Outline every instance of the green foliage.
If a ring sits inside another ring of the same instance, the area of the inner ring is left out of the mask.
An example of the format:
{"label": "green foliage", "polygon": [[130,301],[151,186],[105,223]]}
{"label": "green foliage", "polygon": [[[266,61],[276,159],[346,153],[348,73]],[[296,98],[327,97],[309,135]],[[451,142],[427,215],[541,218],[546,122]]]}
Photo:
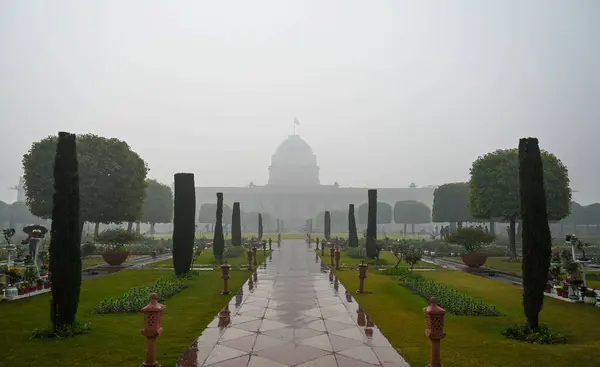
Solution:
{"label": "green foliage", "polygon": [[[203,203],[200,207],[198,218],[198,222],[203,223],[213,223],[217,220],[215,214],[217,210],[217,204],[213,203]],[[223,224],[231,224],[232,213],[232,209],[228,205],[224,204],[223,207]]]}
{"label": "green foliage", "polygon": [[[376,245],[377,241],[377,215],[380,208],[380,203],[377,202],[377,190],[371,188],[368,192],[368,214],[366,239],[366,243],[367,257],[371,259],[378,256]],[[361,216],[360,211],[361,213],[362,204],[359,208],[359,217]],[[391,206],[390,208],[390,222],[391,220]]]}
{"label": "green foliage", "polygon": [[530,329],[536,333],[539,329],[539,313],[543,307],[544,291],[547,284],[552,248],[552,242],[546,207],[545,183],[544,170],[541,153],[538,144],[538,140],[534,138],[520,139],[519,148],[519,174],[520,196],[520,218],[522,218],[522,236],[523,258],[522,262],[523,284],[523,300],[524,312]]}
{"label": "green foliage", "polygon": [[54,193],[53,197],[51,237],[49,249],[50,255],[49,269],[52,279],[52,293],[51,320],[55,331],[74,324],[79,302],[81,279],[81,268],[80,247],[81,229],[83,221],[80,215],[80,197],[76,139],[74,134],[59,132],[54,159],[54,177],[51,181],[54,185]]}
{"label": "green foliage", "polygon": [[[393,216],[392,213],[392,208],[390,204],[383,202],[377,202],[376,211],[376,224],[388,224],[392,223]],[[368,224],[369,206],[368,202],[359,206],[358,211],[358,222],[361,224]]]}
{"label": "green foliage", "polygon": [[398,224],[402,223],[407,224],[422,224],[431,222],[431,211],[429,207],[423,203],[413,200],[408,200],[404,201],[399,201],[395,203],[393,211],[394,222]]}
{"label": "green foliage", "polygon": [[439,223],[442,222],[470,222],[474,220],[469,211],[468,205],[469,191],[469,183],[461,182],[451,183],[442,185],[435,189],[432,213],[433,222]]}
{"label": "green foliage", "polygon": [[454,232],[446,235],[445,240],[450,243],[460,245],[469,253],[475,253],[480,251],[482,247],[489,245],[495,240],[495,234],[487,233],[478,228],[468,227],[458,229]]}
{"label": "green foliage", "polygon": [[174,203],[173,192],[169,186],[160,183],[155,180],[146,180],[145,197],[143,203],[141,221],[145,223],[155,224],[156,223],[170,223],[173,218],[173,211]]}
{"label": "green foliage", "polygon": [[213,246],[213,253],[214,257],[220,261],[222,261],[225,243],[223,231],[223,193],[217,193],[217,197],[216,220],[214,229]]}
{"label": "green foliage", "polygon": [[236,258],[241,256],[243,252],[243,247],[239,246],[226,246],[223,253],[223,258],[225,259]]}
{"label": "green foliage", "polygon": [[509,339],[526,342],[534,344],[563,344],[567,343],[567,338],[564,334],[552,332],[546,325],[540,324],[537,331],[532,331],[527,324],[517,324],[509,327],[502,332],[502,335]]}
{"label": "green foliage", "polygon": [[348,225],[349,237],[348,241],[350,247],[354,248],[358,247],[359,244],[357,232],[355,215],[354,210],[354,204],[349,204],[348,219]]}
{"label": "green foliage", "polygon": [[426,279],[422,275],[407,271],[403,272],[398,269],[394,269],[395,274],[399,274],[399,278],[403,286],[404,286],[428,300],[432,297],[436,298],[438,304],[451,314],[459,316],[499,316],[500,314],[496,311],[495,307],[486,304],[480,300],[472,298],[467,294],[457,289]]}
{"label": "green foliage", "polygon": [[152,293],[156,293],[158,297],[158,301],[162,302],[167,299],[178,293],[187,287],[185,279],[178,277],[174,277],[170,279],[166,279],[159,277],[153,285],[133,287],[122,296],[105,298],[100,304],[96,310],[97,314],[132,313],[140,312],[141,309],[147,305],[149,301],[149,297]]}
{"label": "green foliage", "polygon": [[173,263],[175,274],[181,275],[189,272],[192,263],[196,224],[195,219],[196,205],[194,175],[191,173],[178,173],[174,175],[174,187],[175,191],[174,204],[173,238]]}
{"label": "green foliage", "polygon": [[348,257],[355,259],[365,259],[366,257],[366,249],[363,247],[351,247],[345,250]]}
{"label": "green foliage", "polygon": [[[518,149],[506,149],[492,152],[478,158],[472,165],[469,198],[469,208],[474,217],[483,219],[496,218],[502,218],[506,220],[517,219],[520,213],[519,204],[519,154]],[[550,153],[542,151],[541,154],[544,172],[544,185],[546,193],[547,213],[550,220],[560,220],[568,215],[571,201],[571,191],[569,184],[568,170],[560,160]]]}
{"label": "green foliage", "polygon": [[324,236],[329,242],[331,235],[331,216],[329,211],[325,211],[324,218]]}
{"label": "green foliage", "polygon": [[[345,232],[348,228],[348,212],[341,210],[329,210],[330,220],[330,233],[336,233]],[[321,226],[325,223],[325,211],[321,211],[323,212],[318,213],[314,220]]]}
{"label": "green foliage", "polygon": [[91,330],[91,323],[82,323],[76,320],[72,325],[63,325],[55,328],[51,325],[47,327],[42,329],[36,328],[32,331],[30,339],[42,339],[59,338],[63,338],[74,337],[78,335],[88,334]]}
{"label": "green foliage", "polygon": [[242,246],[242,238],[241,219],[240,202],[234,202],[233,205],[232,220],[231,241],[233,246]]}
{"label": "green foliage", "polygon": [[[80,217],[83,222],[119,223],[139,219],[145,194],[146,177],[148,170],[145,162],[124,142],[114,138],[110,139],[90,134],[77,136],[77,158],[79,166],[79,181],[81,201]],[[29,151],[23,156],[24,184],[28,205],[33,215],[47,219],[52,217],[53,167],[57,137],[51,136],[34,143]]]}
{"label": "green foliage", "polygon": [[132,243],[141,238],[135,234],[130,232],[125,229],[121,228],[110,228],[101,232],[95,239],[96,242],[101,244],[108,245],[111,250],[116,251],[125,250],[125,245]]}

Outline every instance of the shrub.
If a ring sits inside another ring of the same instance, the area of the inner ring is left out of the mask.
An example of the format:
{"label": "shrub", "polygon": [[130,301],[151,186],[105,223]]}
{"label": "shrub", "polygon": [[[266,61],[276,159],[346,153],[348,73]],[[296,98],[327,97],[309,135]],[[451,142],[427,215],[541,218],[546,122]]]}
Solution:
{"label": "shrub", "polygon": [[62,338],[71,337],[75,336],[89,333],[91,329],[90,323],[82,323],[76,320],[72,325],[61,325],[55,329],[51,326],[42,329],[36,328],[32,331],[30,339]]}
{"label": "shrub", "polygon": [[534,344],[565,344],[567,340],[566,336],[561,333],[553,333],[545,324],[539,324],[539,328],[537,332],[533,332],[527,324],[517,324],[511,326],[502,332],[502,335],[509,339],[514,340],[522,341]]}
{"label": "shrub", "polygon": [[464,227],[466,228],[459,228],[456,232],[446,235],[445,239],[447,242],[457,244],[463,246],[465,250],[469,253],[474,253],[479,251],[483,247],[492,243],[495,238],[495,234],[487,233],[480,229],[476,228]]}
{"label": "shrub", "polygon": [[165,279],[161,277],[156,280],[154,284],[148,286],[134,287],[122,296],[105,298],[100,304],[96,311],[97,314],[120,313],[133,313],[140,312],[141,309],[148,304],[150,294],[156,293],[158,297],[158,301],[161,302],[188,287],[183,278],[178,277],[174,277],[170,279]]}
{"label": "shrub", "polygon": [[365,259],[366,257],[366,249],[363,247],[354,247],[346,249],[346,253],[348,257],[355,259]]}
{"label": "shrub", "polygon": [[96,238],[96,242],[102,244],[107,245],[111,250],[116,251],[122,251],[126,250],[125,245],[133,242],[137,240],[138,236],[134,233],[129,233],[126,229],[120,228],[113,228],[111,229],[107,229],[101,232]]}
{"label": "shrub", "polygon": [[81,247],[81,256],[84,258],[88,256],[93,255],[96,251],[97,248],[96,248],[95,244],[89,242],[84,244]]}
{"label": "shrub", "polygon": [[494,306],[487,305],[481,301],[473,298],[461,291],[443,284],[436,283],[423,277],[422,275],[396,269],[398,272],[400,280],[404,286],[428,300],[432,297],[436,297],[438,304],[451,314],[459,316],[498,316],[501,314],[496,311]]}
{"label": "shrub", "polygon": [[243,251],[243,247],[239,246],[229,246],[224,249],[223,256],[223,258],[227,259],[228,258],[236,258],[241,256]]}

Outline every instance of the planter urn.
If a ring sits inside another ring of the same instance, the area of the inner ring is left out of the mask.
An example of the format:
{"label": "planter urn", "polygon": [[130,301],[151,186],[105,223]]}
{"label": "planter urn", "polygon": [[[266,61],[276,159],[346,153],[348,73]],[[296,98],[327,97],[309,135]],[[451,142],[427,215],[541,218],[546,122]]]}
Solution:
{"label": "planter urn", "polygon": [[465,254],[461,255],[461,259],[464,264],[471,268],[479,268],[484,265],[487,259],[487,255],[476,253],[468,253],[470,254]]}
{"label": "planter urn", "polygon": [[105,251],[102,255],[104,261],[108,264],[113,266],[117,266],[123,264],[121,263],[125,262],[129,255],[129,252],[125,251]]}

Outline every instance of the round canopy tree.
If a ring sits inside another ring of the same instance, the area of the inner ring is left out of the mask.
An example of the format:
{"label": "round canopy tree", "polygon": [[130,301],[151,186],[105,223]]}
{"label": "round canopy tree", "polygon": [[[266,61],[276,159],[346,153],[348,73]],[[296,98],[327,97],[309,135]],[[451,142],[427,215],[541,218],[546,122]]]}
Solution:
{"label": "round canopy tree", "polygon": [[[393,218],[391,205],[385,202],[377,201],[377,217],[376,221],[378,225],[381,224],[390,224]],[[368,203],[364,203],[358,207],[358,222],[361,224],[367,224],[368,218]]]}
{"label": "round canopy tree", "polygon": [[[217,204],[213,203],[205,203],[201,205],[199,212],[198,219],[198,223],[215,223],[216,219]],[[227,205],[223,203],[223,214],[222,223],[227,224],[231,224],[232,214],[232,209]]]}
{"label": "round canopy tree", "polygon": [[[519,165],[519,156],[518,149],[505,149],[495,151],[478,158],[472,165],[469,198],[469,206],[471,214],[476,218],[484,219],[493,218],[501,218],[509,222],[509,244],[512,255],[516,257],[516,222],[520,216]],[[544,184],[548,218],[551,221],[561,220],[569,214],[571,199],[571,192],[567,168],[557,157],[550,153],[541,151],[544,173]]]}
{"label": "round canopy tree", "polygon": [[145,191],[145,198],[143,204],[141,221],[150,224],[150,234],[154,234],[155,223],[170,223],[173,218],[173,204],[174,206],[173,192],[169,186],[160,183],[155,180],[147,180],[147,183]]}
{"label": "round canopy tree", "polygon": [[469,184],[465,182],[458,182],[456,183],[450,183],[442,185],[435,189],[432,213],[432,218],[433,222],[440,223],[446,222],[457,223],[458,227],[462,227],[462,223],[473,221],[473,218],[470,214],[468,206]]}
{"label": "round canopy tree", "polygon": [[411,224],[411,231],[413,235],[415,232],[414,228],[415,224],[423,224],[431,222],[431,210],[427,205],[421,202],[413,200],[407,200],[405,201],[399,201],[395,203],[393,212],[394,216],[394,222],[398,224],[404,224],[404,234],[407,230],[407,224]]}
{"label": "round canopy tree", "polygon": [[[106,138],[91,134],[77,135],[77,160],[79,164],[79,180],[81,200],[80,215],[81,227],[85,222],[116,223],[138,220],[141,216],[142,206],[145,194],[146,178],[148,167],[142,158],[136,153],[132,151],[126,142],[113,138]],[[23,156],[24,184],[28,205],[33,215],[47,219],[51,218],[52,213],[53,179],[53,164],[56,152],[57,136],[50,136],[32,144],[29,151]]]}
{"label": "round canopy tree", "polygon": [[[348,231],[348,212],[341,210],[329,210],[330,215],[331,231],[333,233],[342,233]],[[318,213],[314,220],[318,227],[322,228],[324,221],[325,210],[322,212]]]}

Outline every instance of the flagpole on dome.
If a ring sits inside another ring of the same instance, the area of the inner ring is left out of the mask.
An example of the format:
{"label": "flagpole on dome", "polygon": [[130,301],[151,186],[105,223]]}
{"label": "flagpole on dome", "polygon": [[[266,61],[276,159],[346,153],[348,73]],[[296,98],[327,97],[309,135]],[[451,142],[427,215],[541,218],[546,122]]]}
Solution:
{"label": "flagpole on dome", "polygon": [[293,130],[293,135],[296,135],[296,126],[299,126],[300,124],[296,117],[294,117]]}

